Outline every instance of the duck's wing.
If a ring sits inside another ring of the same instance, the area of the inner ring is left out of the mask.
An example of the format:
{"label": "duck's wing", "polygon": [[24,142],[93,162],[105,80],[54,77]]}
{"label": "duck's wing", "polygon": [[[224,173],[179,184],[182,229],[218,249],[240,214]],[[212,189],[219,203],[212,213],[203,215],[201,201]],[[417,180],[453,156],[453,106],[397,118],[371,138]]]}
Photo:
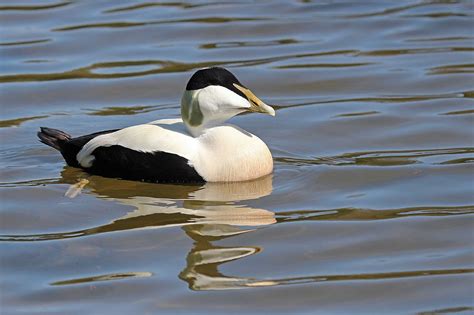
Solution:
{"label": "duck's wing", "polygon": [[183,122],[182,118],[170,118],[166,119],[161,119],[152,121],[147,124],[158,125],[174,125],[183,124]]}
{"label": "duck's wing", "polygon": [[186,134],[167,129],[159,126],[146,124],[122,129],[115,132],[100,135],[87,142],[77,154],[76,159],[80,167],[91,173],[109,177],[117,177],[125,179],[138,180],[153,182],[203,182],[204,180],[192,165],[193,158],[196,151],[196,143],[195,139]]}

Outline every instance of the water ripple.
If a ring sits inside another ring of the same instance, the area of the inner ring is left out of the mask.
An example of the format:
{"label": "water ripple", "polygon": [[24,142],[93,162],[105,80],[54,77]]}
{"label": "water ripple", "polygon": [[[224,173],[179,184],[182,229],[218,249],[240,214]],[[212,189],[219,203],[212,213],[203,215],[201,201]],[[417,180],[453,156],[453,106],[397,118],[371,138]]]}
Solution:
{"label": "water ripple", "polygon": [[10,75],[0,76],[0,83],[19,82],[50,81],[76,79],[100,79],[121,78],[141,76],[162,73],[179,72],[188,71],[197,68],[211,66],[219,64],[218,62],[184,63],[169,61],[147,60],[141,61],[125,61],[97,63],[92,65],[68,71],[58,73],[26,74]]}
{"label": "water ripple", "polygon": [[467,110],[453,111],[448,112],[440,114],[441,115],[463,115],[474,114],[474,109],[470,110]]}
{"label": "water ripple", "polygon": [[84,29],[111,28],[125,28],[150,25],[167,24],[192,23],[208,23],[213,24],[218,23],[241,22],[247,22],[266,21],[271,19],[269,18],[254,17],[250,18],[230,17],[208,17],[204,18],[179,19],[167,20],[162,20],[142,22],[122,22],[124,21],[101,23],[95,23],[76,25],[56,28],[51,31],[71,31]]}
{"label": "water ripple", "polygon": [[442,270],[436,269],[438,270],[425,270],[409,271],[393,272],[381,273],[359,274],[328,275],[323,275],[287,278],[259,280],[250,279],[240,284],[241,286],[252,287],[258,287],[282,285],[290,285],[322,282],[343,281],[358,281],[393,279],[412,277],[438,276],[443,275],[469,274],[474,273],[474,269],[448,269]]}
{"label": "water ripple", "polygon": [[154,111],[160,109],[164,109],[163,106],[159,105],[154,105],[156,106],[140,106],[118,107],[106,107],[102,109],[98,110],[92,110],[92,112],[88,114],[90,115],[97,116],[105,116],[128,115],[133,115],[146,113]]}
{"label": "water ripple", "polygon": [[0,11],[23,11],[40,10],[44,10],[57,8],[66,6],[72,3],[72,1],[65,1],[67,2],[62,2],[50,4],[40,5],[18,5],[4,6],[0,6]]}
{"label": "water ripple", "polygon": [[417,48],[395,49],[386,49],[367,51],[362,51],[357,55],[364,56],[370,56],[381,57],[390,56],[405,55],[422,54],[439,53],[454,52],[458,51],[458,52],[462,51],[469,52],[474,51],[474,48],[470,47],[430,47],[426,48]]}
{"label": "water ripple", "polygon": [[370,62],[367,62],[363,63],[324,63],[302,64],[286,65],[274,67],[280,69],[293,69],[304,68],[302,69],[311,68],[339,68],[354,67],[358,67],[370,65],[375,64],[375,63]]}
{"label": "water ripple", "polygon": [[414,18],[436,18],[455,17],[468,17],[472,15],[470,15],[465,13],[453,12],[437,12],[435,13],[421,14],[405,15],[405,17]]}
{"label": "water ripple", "polygon": [[470,36],[450,36],[448,37],[439,37],[425,38],[421,38],[407,39],[404,41],[409,42],[435,42],[454,41],[465,41],[474,39],[474,37]]}
{"label": "water ripple", "polygon": [[20,46],[37,44],[42,43],[49,42],[52,40],[50,39],[40,39],[36,40],[22,41],[12,42],[8,42],[0,43],[0,46]]}
{"label": "water ripple", "polygon": [[[189,63],[185,63],[168,60],[149,60],[127,61],[104,62],[92,64],[92,65],[59,73],[16,74],[0,76],[0,83],[22,82],[49,81],[75,79],[101,79],[120,78],[142,76],[162,73],[183,72],[192,70],[198,68],[223,65],[232,66],[252,66],[280,61],[295,58],[299,58],[345,54],[356,52],[348,50],[338,50],[334,51],[328,51],[315,53],[283,55],[274,57],[242,60],[212,61]],[[123,68],[131,69],[136,71],[127,71]],[[149,67],[147,71],[143,67]]]}
{"label": "water ripple", "polygon": [[[216,218],[229,225],[231,223],[236,225],[247,226],[249,221],[260,225],[273,224],[275,220],[269,220],[270,211],[255,209],[249,209],[234,207],[233,214],[216,211],[207,213],[198,211],[177,212],[144,214],[137,216],[127,216],[117,219],[110,223],[81,230],[52,233],[5,235],[0,235],[0,242],[30,242],[59,240],[89,236],[106,233],[154,228],[163,228],[202,226],[207,224],[214,225]],[[441,216],[474,214],[474,204],[465,206],[445,207],[432,206],[418,207],[411,207],[396,209],[343,208],[320,210],[304,210],[284,211],[275,214],[276,224],[303,221],[366,221],[394,219],[411,216]],[[231,233],[238,234],[252,230],[238,230]],[[177,211],[171,206],[168,211]],[[247,211],[243,214],[239,214],[238,211]]]}
{"label": "water ripple", "polygon": [[407,103],[424,101],[431,100],[441,99],[472,98],[474,97],[474,91],[465,91],[463,92],[457,92],[441,94],[409,95],[381,95],[373,97],[342,98],[321,100],[305,101],[303,102],[291,103],[294,100],[287,100],[290,104],[286,105],[272,105],[275,109],[288,108],[292,108],[308,106],[328,104],[341,103],[363,102],[366,103]]}
{"label": "water ripple", "polygon": [[[180,72],[189,71],[198,68],[223,65],[230,66],[254,66],[301,58],[346,55],[358,56],[359,55],[377,56],[405,54],[426,52],[439,52],[447,49],[451,50],[456,48],[442,48],[444,49],[429,48],[431,49],[418,49],[388,50],[361,52],[357,50],[335,50],[310,53],[281,55],[272,57],[248,59],[240,59],[216,61],[207,61],[191,63],[186,63],[169,60],[142,60],[103,62],[59,73],[43,73],[17,74],[0,76],[0,83],[62,80],[75,79],[104,79],[143,76],[161,73]],[[293,68],[301,68],[316,67],[329,68],[356,67],[373,64],[373,62],[367,62],[363,63],[331,63],[283,65],[273,67],[278,69]],[[435,68],[430,71],[441,71],[442,73],[461,72],[471,72],[472,65],[455,65]],[[423,96],[413,96],[409,100],[423,99]],[[471,48],[457,48],[465,51],[474,50]],[[366,100],[364,97],[356,100]],[[403,101],[403,96],[398,99]]]}
{"label": "water ripple", "polygon": [[[433,0],[431,1],[422,1],[417,3],[390,8],[379,11],[365,13],[359,14],[355,14],[344,16],[347,18],[359,18],[378,17],[382,16],[391,15],[402,12],[409,11],[409,10],[425,6],[441,4],[444,2],[440,1]],[[449,1],[450,4],[453,1]]]}
{"label": "water ripple", "polygon": [[211,49],[228,48],[251,47],[261,47],[276,46],[294,44],[301,43],[300,41],[293,39],[289,38],[287,39],[271,40],[249,41],[237,41],[221,42],[201,44],[199,47],[203,49]]}
{"label": "water ripple", "polygon": [[361,116],[365,116],[378,114],[381,112],[375,111],[367,111],[365,112],[360,112],[348,113],[336,115],[335,117],[348,117]]}
{"label": "water ripple", "polygon": [[375,209],[353,208],[344,208],[321,210],[299,210],[279,212],[277,218],[278,223],[284,222],[307,221],[319,220],[330,221],[354,221],[381,220],[396,219],[411,216],[436,216],[457,215],[474,214],[474,205],[467,205],[465,206],[442,207],[436,206],[412,207],[393,209]]}
{"label": "water ripple", "polygon": [[[310,159],[304,158],[282,157],[276,157],[275,161],[285,164],[300,165],[319,165],[342,166],[364,165],[365,166],[398,166],[418,163],[422,163],[422,158],[427,157],[450,155],[457,155],[474,154],[474,148],[466,148],[433,149],[417,150],[399,150],[373,151],[346,153],[338,156],[326,157],[322,157]],[[452,160],[449,162],[436,163],[441,165],[446,164],[455,164],[455,160],[464,163],[471,160],[471,158],[466,159]]]}
{"label": "water ripple", "polygon": [[432,74],[451,74],[470,73],[474,73],[474,64],[455,64],[451,65],[448,65],[436,67],[429,69],[429,73]]}
{"label": "water ripple", "polygon": [[131,11],[155,7],[176,7],[184,9],[187,9],[201,7],[217,5],[226,5],[238,3],[239,2],[235,2],[228,1],[224,2],[210,2],[204,3],[170,2],[146,2],[124,7],[119,7],[114,9],[110,9],[103,12],[104,13],[114,13]]}
{"label": "water ripple", "polygon": [[94,276],[81,278],[69,279],[70,280],[57,281],[50,284],[54,286],[78,284],[95,282],[115,280],[121,280],[129,278],[135,278],[150,277],[154,274],[150,272],[127,272],[125,273],[114,273]]}

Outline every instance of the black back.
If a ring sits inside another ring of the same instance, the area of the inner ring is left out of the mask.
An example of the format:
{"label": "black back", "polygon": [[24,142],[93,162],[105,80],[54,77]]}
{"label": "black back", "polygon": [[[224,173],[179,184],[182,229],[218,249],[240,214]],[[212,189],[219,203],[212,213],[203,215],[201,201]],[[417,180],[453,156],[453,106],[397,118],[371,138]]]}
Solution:
{"label": "black back", "polygon": [[222,86],[228,89],[245,98],[247,97],[239,90],[233,85],[234,83],[244,87],[234,75],[229,71],[224,68],[220,67],[212,67],[210,68],[202,69],[195,72],[188,82],[185,90],[196,90],[204,88],[211,85],[215,85]]}

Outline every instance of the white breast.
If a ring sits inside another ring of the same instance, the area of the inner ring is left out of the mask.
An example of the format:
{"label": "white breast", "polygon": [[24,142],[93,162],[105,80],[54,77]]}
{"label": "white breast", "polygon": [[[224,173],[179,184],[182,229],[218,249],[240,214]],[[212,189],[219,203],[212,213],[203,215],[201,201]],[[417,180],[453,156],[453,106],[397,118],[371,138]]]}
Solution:
{"label": "white breast", "polygon": [[273,169],[273,161],[272,156],[268,148],[264,142],[256,136],[249,133],[235,126],[225,125],[208,129],[196,139],[199,141],[197,158],[193,162],[195,169],[208,181],[212,182],[243,181],[258,178],[271,173]]}

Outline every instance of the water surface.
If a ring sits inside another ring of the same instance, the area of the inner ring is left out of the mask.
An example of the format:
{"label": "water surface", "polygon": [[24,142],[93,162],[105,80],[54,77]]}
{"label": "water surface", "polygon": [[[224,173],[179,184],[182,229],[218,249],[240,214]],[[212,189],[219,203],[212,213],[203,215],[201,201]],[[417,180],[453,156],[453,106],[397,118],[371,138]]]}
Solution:
{"label": "water surface", "polygon": [[[21,1],[0,2],[1,195],[0,220],[0,310],[2,314],[63,314],[290,313],[324,313],[465,314],[474,312],[473,252],[474,70],[473,1],[191,1],[187,2],[135,1]],[[274,155],[275,173],[253,182],[180,186],[150,184],[95,177],[66,166],[58,153],[36,141],[36,132],[40,126],[55,127],[76,135],[179,116],[179,101],[186,82],[195,69],[212,65],[226,66],[267,103],[276,105],[276,118],[255,114],[236,117],[231,121],[265,140]],[[81,193],[65,194],[84,180],[88,181]]]}

